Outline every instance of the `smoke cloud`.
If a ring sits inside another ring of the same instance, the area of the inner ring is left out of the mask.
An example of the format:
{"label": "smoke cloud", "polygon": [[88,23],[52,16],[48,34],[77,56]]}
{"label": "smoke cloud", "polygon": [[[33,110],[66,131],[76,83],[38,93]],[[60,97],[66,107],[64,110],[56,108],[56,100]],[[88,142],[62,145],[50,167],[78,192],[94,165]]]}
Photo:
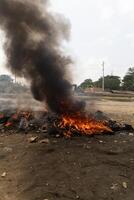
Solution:
{"label": "smoke cloud", "polygon": [[66,111],[71,112],[78,111],[81,107],[81,103],[74,101],[72,97],[71,86],[70,82],[66,79],[67,75],[68,68],[71,63],[71,59],[63,55],[61,48],[61,44],[63,40],[68,39],[69,35],[69,30],[70,26],[64,18],[57,15],[51,14],[49,7],[49,0],[35,0],[37,1],[29,0],[0,0],[0,24],[1,28],[5,31],[7,41],[6,39],[5,49],[7,57],[8,62],[7,63],[8,68],[19,77],[24,77],[30,82],[31,86],[31,90],[35,99],[41,101],[46,101],[49,108],[50,109],[55,112],[61,114]]}

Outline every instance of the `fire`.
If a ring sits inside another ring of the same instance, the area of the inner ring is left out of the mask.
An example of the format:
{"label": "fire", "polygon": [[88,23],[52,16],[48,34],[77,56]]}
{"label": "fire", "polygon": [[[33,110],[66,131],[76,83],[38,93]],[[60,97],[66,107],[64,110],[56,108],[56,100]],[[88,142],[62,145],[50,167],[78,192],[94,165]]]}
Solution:
{"label": "fire", "polygon": [[77,132],[83,135],[92,135],[97,133],[100,134],[106,132],[112,132],[112,131],[108,126],[107,128],[106,122],[103,122],[97,121],[94,119],[90,118],[86,116],[82,116],[78,115],[74,116],[64,115],[60,124],[59,123],[59,127],[65,129],[64,135],[66,136],[64,137],[71,137],[73,133],[73,132]]}
{"label": "fire", "polygon": [[19,123],[20,119],[23,117],[28,120],[29,120],[32,115],[32,112],[28,111],[17,111],[17,112],[10,115],[8,113],[7,117],[6,114],[1,113],[0,116],[1,124],[2,122],[5,128],[14,127],[15,124],[18,123]]}
{"label": "fire", "polygon": [[12,126],[12,122],[10,122],[8,121],[5,125],[5,127],[9,127]]}
{"label": "fire", "polygon": [[32,114],[33,113],[26,111],[24,111],[20,114],[22,115],[27,119],[29,119]]}
{"label": "fire", "polygon": [[[100,134],[110,132],[112,132],[112,130],[108,127],[107,122],[98,121],[92,117],[84,113],[77,113],[71,114],[73,113],[69,114],[64,114],[61,116],[55,115],[52,117],[51,126],[56,128],[56,129],[59,133],[59,134],[63,135],[67,138],[69,138],[74,135],[72,134],[79,135],[87,135],[87,136],[96,134]],[[20,127],[26,123],[28,128],[29,122],[30,120],[34,119],[34,114],[33,112],[25,111],[18,111],[10,115],[0,114],[0,118],[1,122],[6,129],[7,127],[7,129],[11,127],[15,128],[16,127]],[[44,120],[42,121],[42,118],[41,120],[41,124],[43,121],[43,124],[45,122],[46,118],[44,119],[44,113],[42,116]],[[46,124],[47,122],[49,127],[49,121],[46,121]],[[36,125],[37,127],[39,126],[37,125]]]}
{"label": "fire", "polygon": [[14,114],[13,114],[11,118],[14,120],[17,120],[18,118],[18,114],[16,113]]}

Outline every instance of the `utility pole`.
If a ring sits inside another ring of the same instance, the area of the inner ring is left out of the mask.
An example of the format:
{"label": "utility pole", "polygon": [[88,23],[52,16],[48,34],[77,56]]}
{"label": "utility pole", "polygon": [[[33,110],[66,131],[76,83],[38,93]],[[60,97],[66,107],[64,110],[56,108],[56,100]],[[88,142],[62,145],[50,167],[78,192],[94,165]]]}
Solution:
{"label": "utility pole", "polygon": [[102,67],[102,89],[103,93],[105,89],[105,83],[104,76],[105,66],[105,62],[103,60]]}
{"label": "utility pole", "polygon": [[15,84],[16,82],[16,68],[15,70]]}

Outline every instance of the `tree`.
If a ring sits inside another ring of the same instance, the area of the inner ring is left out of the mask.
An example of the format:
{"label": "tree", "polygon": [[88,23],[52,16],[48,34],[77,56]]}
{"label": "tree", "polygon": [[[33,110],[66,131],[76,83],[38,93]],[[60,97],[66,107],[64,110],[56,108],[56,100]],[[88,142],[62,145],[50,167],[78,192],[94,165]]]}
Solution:
{"label": "tree", "polygon": [[8,75],[0,75],[0,81],[8,82],[12,82],[14,80]]}
{"label": "tree", "polygon": [[80,88],[84,89],[89,88],[93,86],[93,81],[90,79],[85,79],[87,80],[83,80],[85,81],[81,83],[79,87]]}
{"label": "tree", "polygon": [[[112,90],[119,90],[120,88],[121,81],[119,76],[108,75],[104,77],[105,85],[105,89]],[[98,81],[94,82],[94,86],[98,87],[102,87],[102,76]]]}
{"label": "tree", "polygon": [[12,78],[8,75],[0,75],[0,93],[9,93],[9,90],[10,92],[13,85],[13,81]]}
{"label": "tree", "polygon": [[124,77],[122,81],[124,83],[122,85],[122,89],[132,91],[134,91],[134,67],[130,68],[129,68],[127,73]]}

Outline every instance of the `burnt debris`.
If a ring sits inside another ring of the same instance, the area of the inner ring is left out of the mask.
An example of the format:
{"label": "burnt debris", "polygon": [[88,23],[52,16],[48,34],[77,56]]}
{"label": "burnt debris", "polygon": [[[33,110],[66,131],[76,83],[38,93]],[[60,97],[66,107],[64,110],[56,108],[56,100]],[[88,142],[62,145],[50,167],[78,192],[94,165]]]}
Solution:
{"label": "burnt debris", "polygon": [[[36,133],[41,133],[49,135],[60,136],[65,136],[68,131],[72,132],[71,136],[75,136],[75,135],[79,136],[83,134],[77,131],[74,127],[70,126],[66,126],[62,127],[60,125],[62,121],[61,116],[59,115],[54,114],[45,112],[29,112],[25,111],[13,112],[5,112],[3,111],[0,115],[0,133],[27,133],[35,132]],[[128,131],[126,132],[134,131],[134,129],[131,125],[127,124],[122,124],[112,120],[108,118],[106,121],[106,117],[103,113],[105,119],[105,124],[114,132],[109,132],[109,135],[110,134],[114,134],[121,131]],[[96,112],[94,116],[96,121],[96,117],[98,112]],[[99,132],[95,134],[92,135],[100,134]],[[102,122],[104,119],[102,118],[101,118]],[[103,132],[107,134],[108,134],[108,132]]]}

